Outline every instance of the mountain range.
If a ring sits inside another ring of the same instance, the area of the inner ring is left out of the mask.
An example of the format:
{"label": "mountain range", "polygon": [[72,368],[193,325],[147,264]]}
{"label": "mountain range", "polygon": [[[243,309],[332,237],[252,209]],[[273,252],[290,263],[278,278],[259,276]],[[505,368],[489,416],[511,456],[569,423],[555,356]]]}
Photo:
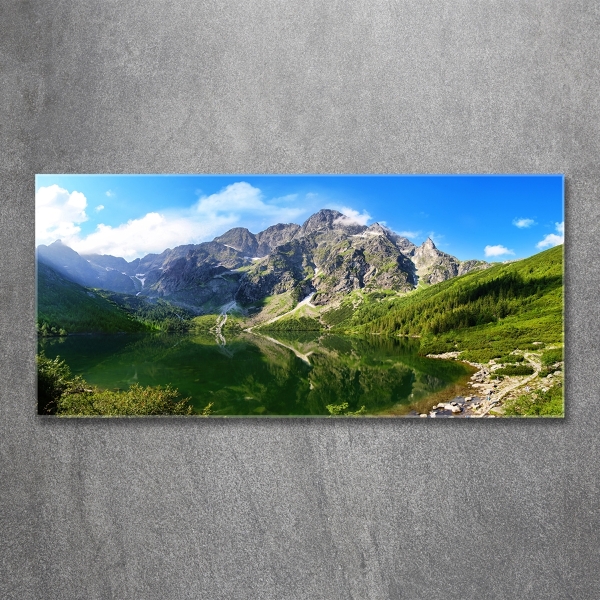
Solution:
{"label": "mountain range", "polygon": [[162,298],[196,308],[198,313],[216,313],[227,303],[235,303],[243,309],[259,310],[273,297],[286,294],[295,302],[310,295],[314,306],[334,306],[354,290],[374,291],[382,289],[403,293],[424,285],[431,285],[471,271],[490,267],[487,262],[476,260],[462,261],[437,249],[431,238],[419,246],[378,223],[368,226],[358,224],[337,211],[324,208],[301,224],[277,224],[255,234],[242,227],[234,228],[208,242],[192,245],[183,245],[128,262],[124,258],[99,254],[81,255],[60,241],[37,247],[38,262],[49,267],[65,278],[86,287],[157,298]]}

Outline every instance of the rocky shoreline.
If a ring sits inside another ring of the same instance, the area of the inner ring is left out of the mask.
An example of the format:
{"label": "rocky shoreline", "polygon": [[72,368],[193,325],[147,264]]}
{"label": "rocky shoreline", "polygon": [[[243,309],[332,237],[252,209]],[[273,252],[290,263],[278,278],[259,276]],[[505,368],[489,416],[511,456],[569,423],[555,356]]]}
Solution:
{"label": "rocky shoreline", "polygon": [[[476,372],[471,377],[467,387],[472,388],[472,394],[457,397],[449,402],[441,402],[437,404],[427,413],[415,413],[411,416],[423,418],[494,418],[503,416],[503,404],[508,400],[540,390],[546,392],[551,386],[563,386],[563,362],[553,365],[554,370],[549,373],[544,377],[539,376],[542,369],[540,353],[516,351],[512,354],[523,354],[523,363],[531,366],[534,370],[533,374],[522,376],[506,376],[498,377],[494,372],[507,365],[491,360],[486,364],[476,363],[468,361],[460,361],[477,368]],[[460,352],[450,352],[433,356],[428,354],[428,358],[435,358],[447,360],[459,360]]]}

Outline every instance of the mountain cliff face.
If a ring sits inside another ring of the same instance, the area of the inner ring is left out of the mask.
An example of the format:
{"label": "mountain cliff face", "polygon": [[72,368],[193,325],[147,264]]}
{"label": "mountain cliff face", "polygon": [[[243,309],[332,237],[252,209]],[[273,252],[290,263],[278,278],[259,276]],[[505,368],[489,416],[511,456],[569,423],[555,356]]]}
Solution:
{"label": "mountain cliff face", "polygon": [[319,306],[332,305],[354,290],[374,291],[384,289],[401,293],[410,291],[420,284],[433,284],[489,265],[481,261],[462,261],[438,250],[431,239],[418,246],[377,223],[368,227],[354,222],[340,212],[324,209],[313,215],[300,226],[295,224],[276,224],[257,234],[240,227],[232,229],[210,242],[176,247],[129,262],[117,257],[102,255],[81,256],[59,242],[38,248],[38,259],[51,266],[70,279],[86,286],[167,298],[193,305],[203,312],[217,312],[220,306],[234,301],[243,306],[261,306],[270,297],[288,293],[295,302],[312,294],[312,304]]}

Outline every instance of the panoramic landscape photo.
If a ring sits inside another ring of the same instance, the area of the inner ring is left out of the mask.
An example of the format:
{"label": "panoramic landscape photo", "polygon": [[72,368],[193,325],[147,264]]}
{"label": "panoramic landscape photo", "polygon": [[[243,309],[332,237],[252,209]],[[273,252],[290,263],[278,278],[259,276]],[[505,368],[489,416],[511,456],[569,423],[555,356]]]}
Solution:
{"label": "panoramic landscape photo", "polygon": [[564,416],[563,295],[564,183],[562,175],[351,175],[36,175],[37,401],[38,415],[93,416],[192,415],[199,417],[494,418]]}

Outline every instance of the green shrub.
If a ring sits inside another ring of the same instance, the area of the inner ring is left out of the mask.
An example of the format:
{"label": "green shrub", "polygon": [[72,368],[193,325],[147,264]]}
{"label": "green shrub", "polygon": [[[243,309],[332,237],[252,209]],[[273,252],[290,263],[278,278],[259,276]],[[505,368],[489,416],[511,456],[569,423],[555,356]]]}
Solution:
{"label": "green shrub", "polygon": [[519,363],[524,361],[525,360],[523,355],[512,355],[512,354],[503,357],[497,360],[499,361],[496,362],[505,364],[510,363]]}
{"label": "green shrub", "polygon": [[545,351],[542,355],[541,361],[543,366],[549,366],[564,360],[563,347]]}
{"label": "green shrub", "polygon": [[38,335],[43,337],[64,336],[68,335],[67,331],[61,327],[56,325],[52,325],[45,321],[38,319],[36,323],[36,328]]}
{"label": "green shrub", "polygon": [[65,362],[58,356],[54,359],[50,359],[43,353],[36,356],[37,377],[38,414],[55,414],[57,402],[61,396],[69,391],[84,387],[85,382],[79,377],[73,377],[69,368]]}
{"label": "green shrub", "polygon": [[343,414],[348,408],[349,404],[346,402],[343,403],[338,405],[331,404],[326,406],[326,407],[328,411],[331,415],[335,416]]}
{"label": "green shrub", "polygon": [[363,404],[357,411],[348,411],[349,404],[346,402],[338,405],[327,405],[326,407],[331,416],[358,416],[366,414],[366,408]]}
{"label": "green shrub", "polygon": [[544,378],[548,376],[548,375],[557,371],[557,370],[554,366],[550,366],[548,367],[544,367],[540,370],[539,375],[540,378]]}
{"label": "green shrub", "polygon": [[460,359],[469,361],[482,363],[486,363],[493,359],[497,359],[501,357],[501,353],[499,351],[492,349],[487,349],[483,348],[485,349],[468,350],[464,352],[460,355]]}
{"label": "green shrub", "polygon": [[522,350],[535,350],[539,351],[540,350],[544,347],[544,343],[522,342],[519,343],[519,348]]}
{"label": "green shrub", "polygon": [[178,391],[169,386],[143,387],[138,384],[134,384],[127,391],[91,390],[65,394],[57,400],[57,415],[86,416],[122,416],[145,415],[187,415],[192,414],[193,410],[187,399],[180,400]]}
{"label": "green shrub", "polygon": [[179,399],[178,391],[170,387],[142,387],[136,384],[126,391],[103,391],[91,386],[79,376],[74,377],[66,363],[58,357],[51,360],[42,353],[36,357],[37,371],[38,413],[76,416],[159,415],[183,415],[192,414],[193,410],[187,399],[183,400]]}
{"label": "green shrub", "polygon": [[443,353],[457,350],[454,340],[428,337],[423,337],[420,341],[420,345],[419,354],[424,356],[428,354],[443,354]]}
{"label": "green shrub", "polygon": [[525,375],[530,375],[534,373],[533,367],[526,365],[510,365],[503,368],[498,369],[493,372],[494,375],[504,375],[508,376]]}
{"label": "green shrub", "polygon": [[564,416],[564,408],[563,387],[558,385],[552,387],[545,392],[537,390],[530,394],[522,395],[515,399],[507,401],[503,407],[505,416]]}

